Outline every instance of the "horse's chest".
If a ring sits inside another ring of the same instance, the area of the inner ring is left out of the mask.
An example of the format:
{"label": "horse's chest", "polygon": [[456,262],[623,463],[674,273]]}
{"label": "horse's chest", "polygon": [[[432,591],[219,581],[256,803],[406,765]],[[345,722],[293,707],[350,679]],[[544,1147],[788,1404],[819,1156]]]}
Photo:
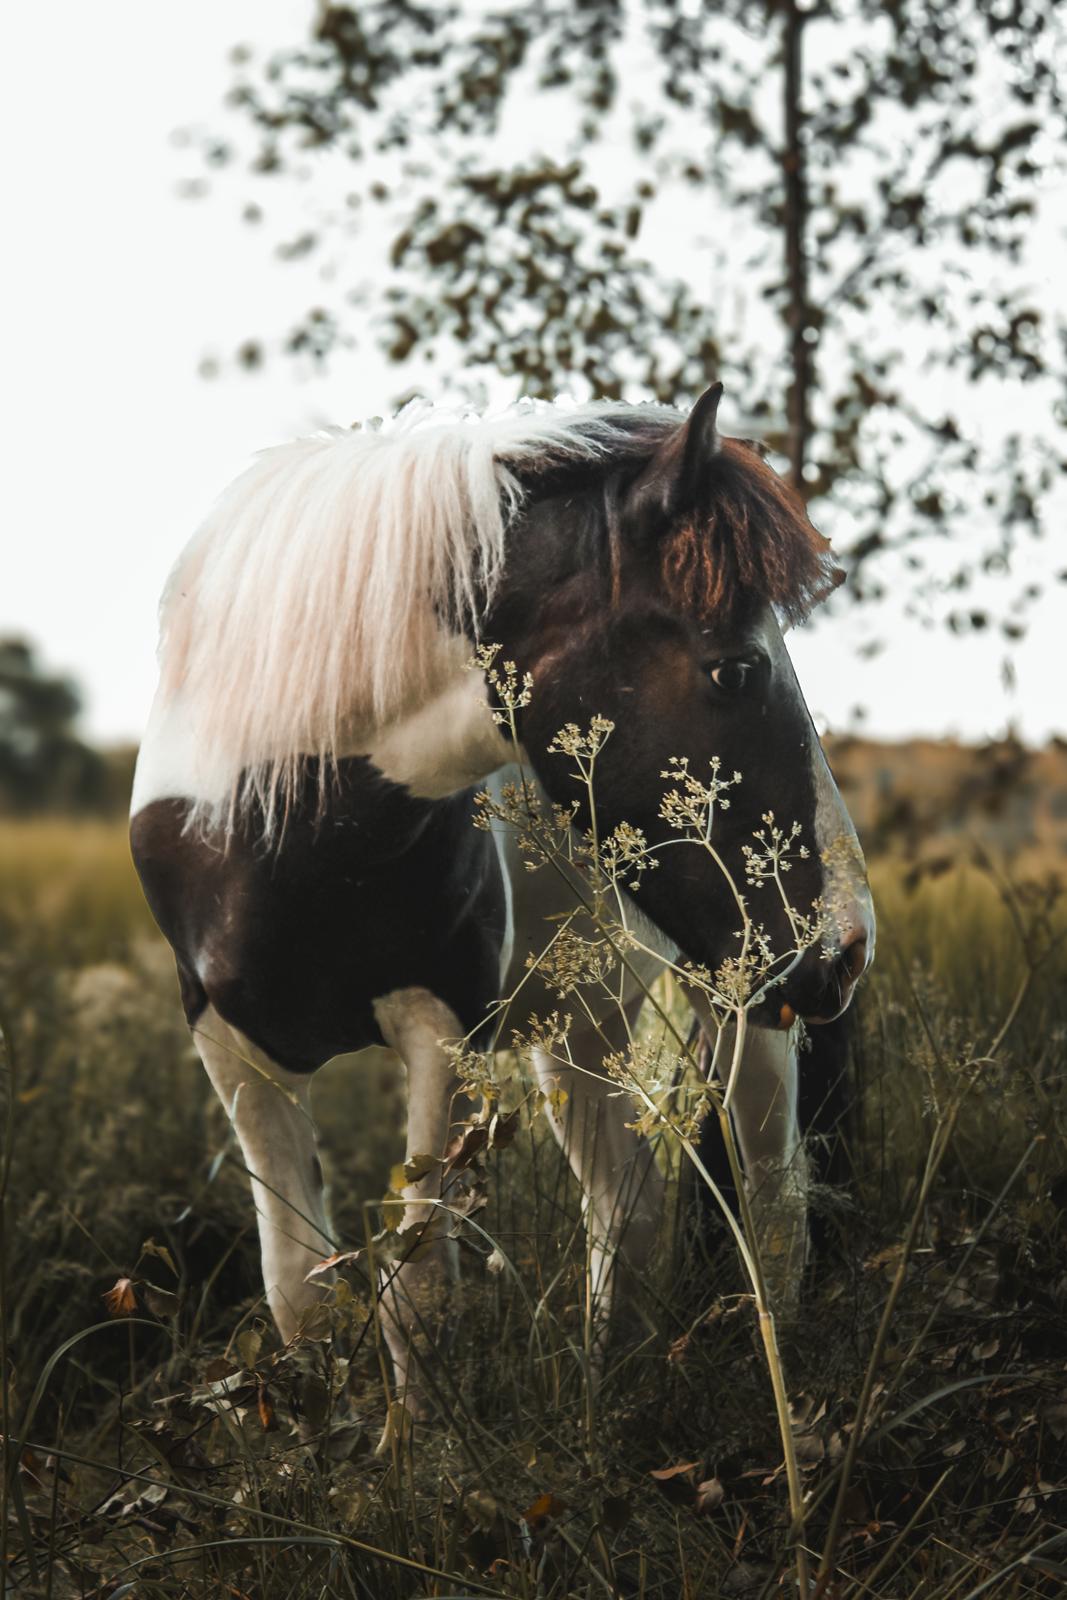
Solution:
{"label": "horse's chest", "polygon": [[[292,809],[278,844],[266,851],[250,831],[233,835],[224,850],[185,827],[189,803],[178,799],[151,801],[136,814],[131,828],[135,859],[156,919],[175,951],[190,1023],[208,1003],[283,1066],[310,1071],[331,1056],[380,1042],[373,1002],[388,993],[407,988],[427,989],[452,1009],[466,1032],[477,1033],[499,997],[515,996],[501,1037],[538,1015],[565,1008],[547,956],[547,975],[532,971],[579,900],[583,886],[547,865],[529,874],[513,833],[501,827],[490,836],[474,828],[471,791],[429,801],[391,782],[363,757],[343,760],[322,815],[318,811],[314,774],[309,772],[306,802]],[[627,972],[605,951],[610,989],[625,1002],[637,997],[670,952],[657,931],[645,925],[638,930],[648,950],[627,953]],[[615,1001],[594,988],[586,992],[587,1003],[607,1014]],[[586,915],[570,925],[586,941],[601,938]],[[489,781],[498,790],[515,772],[503,769]]]}
{"label": "horse's chest", "polygon": [[180,800],[151,802],[132,819],[134,856],[154,914],[177,955],[190,1022],[207,1002],[282,1065],[309,1071],[331,1056],[380,1042],[373,1001],[399,988],[426,988],[440,997],[470,1031],[479,1025],[498,994],[500,950],[505,937],[505,893],[492,841],[473,828],[470,793],[435,802],[416,799],[386,781],[365,760],[344,760],[322,816],[318,814],[311,781],[306,805],[294,809],[277,844],[268,852],[250,835],[234,834],[225,851],[183,828],[189,807]]}

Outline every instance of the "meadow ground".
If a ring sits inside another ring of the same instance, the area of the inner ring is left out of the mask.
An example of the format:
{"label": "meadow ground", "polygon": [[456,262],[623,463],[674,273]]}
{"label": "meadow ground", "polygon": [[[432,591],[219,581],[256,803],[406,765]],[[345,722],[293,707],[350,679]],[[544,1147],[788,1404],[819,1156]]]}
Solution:
{"label": "meadow ground", "polygon": [[[253,1213],[240,1163],[183,1028],[170,960],[140,898],[121,827],[46,822],[0,826],[0,1002],[5,1036],[2,1279],[3,1433],[7,1441],[0,1584],[12,1596],[309,1596],[713,1597],[797,1592],[780,1440],[751,1308],[733,1249],[693,1237],[686,1185],[674,1185],[673,1227],[612,1345],[603,1383],[591,1386],[583,1332],[585,1261],[578,1195],[554,1144],[537,1121],[491,1159],[491,1197],[464,1271],[462,1321],[435,1375],[437,1415],[412,1434],[389,1413],[384,1363],[358,1271],[331,1312],[335,1333],[281,1351],[259,1297]],[[1065,909],[1033,887],[1013,890],[971,866],[908,886],[904,868],[885,862],[875,869],[880,957],[858,1003],[850,1190],[818,1197],[828,1243],[808,1282],[801,1318],[782,1331],[814,1571],[833,1534],[820,1594],[954,1600],[1062,1593],[1067,1572],[1067,947],[1053,946]],[[391,1057],[373,1052],[326,1068],[318,1097],[338,1237],[357,1245],[403,1151],[400,1083]],[[509,1270],[490,1274],[472,1256],[498,1244]]]}

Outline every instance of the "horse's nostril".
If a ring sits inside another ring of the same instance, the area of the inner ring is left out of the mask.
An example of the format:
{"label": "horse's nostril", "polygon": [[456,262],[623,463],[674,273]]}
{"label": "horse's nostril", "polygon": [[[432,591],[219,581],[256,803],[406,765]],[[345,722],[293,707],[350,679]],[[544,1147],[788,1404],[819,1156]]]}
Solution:
{"label": "horse's nostril", "polygon": [[838,969],[850,984],[855,983],[865,970],[867,962],[867,938],[865,933],[860,932],[853,935],[840,951],[835,964]]}

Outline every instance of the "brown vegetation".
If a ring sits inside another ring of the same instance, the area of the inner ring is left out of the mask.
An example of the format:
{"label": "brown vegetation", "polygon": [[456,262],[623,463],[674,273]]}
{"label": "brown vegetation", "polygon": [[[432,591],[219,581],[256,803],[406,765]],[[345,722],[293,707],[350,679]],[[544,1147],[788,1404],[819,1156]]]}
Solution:
{"label": "brown vegetation", "polygon": [[[5,1432],[20,1443],[8,1461],[5,1561],[9,1591],[25,1595],[296,1596],[706,1596],[774,1593],[790,1568],[780,1442],[742,1280],[729,1247],[700,1245],[686,1227],[682,1189],[660,1264],[616,1334],[604,1383],[592,1394],[582,1353],[584,1259],[578,1197],[560,1155],[535,1122],[490,1161],[489,1205],[470,1226],[462,1324],[436,1370],[437,1419],[414,1434],[388,1403],[365,1282],[353,1271],[322,1324],[281,1350],[262,1306],[246,1183],[180,1021],[168,956],[148,923],[118,829],[43,823],[0,828],[0,989],[8,1044],[4,1254]],[[1064,1127],[1067,1006],[1063,947],[1040,966],[1012,1014],[1029,951],[1047,950],[1063,912],[1039,893],[964,867],[908,887],[896,862],[876,865],[880,959],[861,999],[855,1067],[863,1106],[852,1140],[854,1189],[820,1198],[831,1245],[786,1342],[796,1439],[815,1554],[826,1536],[873,1351],[877,1351],[827,1595],[1052,1596],[1062,1588],[1067,1422],[1063,1329],[1067,1312]],[[396,1079],[388,1056],[340,1062],[323,1073],[321,1099],[339,1240],[361,1244],[402,1149]],[[473,1257],[493,1249],[505,1265],[490,1274]]]}

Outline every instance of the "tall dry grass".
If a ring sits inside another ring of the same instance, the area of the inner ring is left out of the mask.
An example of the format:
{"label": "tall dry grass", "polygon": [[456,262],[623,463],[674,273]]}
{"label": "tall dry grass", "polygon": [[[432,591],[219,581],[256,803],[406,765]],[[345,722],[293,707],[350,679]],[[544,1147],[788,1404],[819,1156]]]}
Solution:
{"label": "tall dry grass", "polygon": [[[737,1263],[727,1243],[694,1236],[684,1194],[675,1189],[671,1234],[613,1342],[590,1433],[590,1375],[582,1344],[584,1249],[579,1196],[555,1145],[535,1123],[492,1161],[491,1198],[471,1247],[498,1246],[510,1269],[488,1274],[472,1257],[463,1279],[463,1318],[438,1368],[436,1421],[412,1436],[389,1412],[366,1287],[356,1274],[332,1314],[334,1337],[279,1351],[261,1303],[251,1206],[234,1147],[187,1042],[168,956],[144,909],[120,828],[52,823],[0,826],[0,995],[6,1040],[3,1235],[4,1432],[8,1439],[1,1585],[17,1595],[314,1596],[706,1596],[779,1593],[788,1588],[788,1513],[778,1437]],[[786,1353],[814,1571],[837,1507],[837,1544],[823,1594],[964,1600],[1061,1593],[1065,1565],[1067,1210],[1067,963],[1062,948],[1037,971],[996,1056],[980,1071],[944,1133],[960,1063],[981,1058],[1012,1009],[1040,899],[970,867],[906,888],[904,867],[884,861],[873,872],[880,914],[879,961],[861,996],[855,1064],[863,1099],[852,1138],[852,1190],[824,1198],[832,1244],[814,1272]],[[384,1052],[326,1068],[319,1098],[338,1232],[356,1245],[402,1149],[398,1076]],[[112,1318],[102,1297],[128,1277],[135,1315]],[[843,1497],[840,1488],[866,1380],[867,1415]]]}

